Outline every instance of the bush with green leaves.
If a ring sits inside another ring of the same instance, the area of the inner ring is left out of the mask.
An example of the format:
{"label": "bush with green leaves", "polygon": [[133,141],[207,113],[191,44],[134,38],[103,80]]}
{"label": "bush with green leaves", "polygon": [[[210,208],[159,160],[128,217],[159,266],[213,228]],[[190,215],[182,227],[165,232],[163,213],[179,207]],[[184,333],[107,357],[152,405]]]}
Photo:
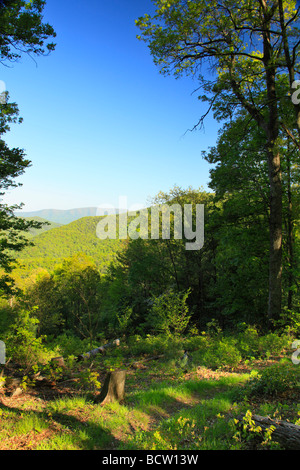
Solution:
{"label": "bush with green leaves", "polygon": [[34,312],[26,311],[25,310],[19,312],[14,323],[13,323],[9,329],[5,340],[6,346],[6,354],[7,358],[12,358],[13,361],[25,366],[30,366],[39,362],[46,362],[51,356],[51,351],[47,349],[43,342],[46,337],[37,335],[37,328],[39,323],[38,319],[34,317]]}
{"label": "bush with green leaves", "polygon": [[284,362],[277,363],[264,369],[256,375],[251,377],[245,388],[245,395],[250,396],[276,396],[276,395],[299,387],[300,383],[300,371],[299,366],[295,365],[291,362],[283,361]]}
{"label": "bush with green leaves", "polygon": [[206,366],[215,369],[224,367],[236,367],[240,363],[242,359],[242,355],[237,347],[233,338],[227,338],[225,337],[220,340],[216,341],[212,343],[203,355],[202,359],[202,363]]}
{"label": "bush with green leaves", "polygon": [[259,334],[258,330],[255,326],[242,323],[239,329],[240,330],[236,337],[237,339],[237,346],[241,353],[243,358],[247,359],[258,358],[267,358],[280,355],[288,346],[290,341],[290,337],[288,333],[282,334],[278,332],[271,332],[264,335]]}
{"label": "bush with green leaves", "polygon": [[243,358],[253,358],[259,356],[260,352],[260,345],[259,343],[260,339],[259,334],[256,327],[252,325],[247,325],[246,323],[238,324],[239,333],[237,334],[238,346]]}
{"label": "bush with green leaves", "polygon": [[190,318],[188,305],[187,304],[187,299],[190,293],[190,289],[182,292],[177,292],[171,289],[157,297],[155,296],[148,320],[152,328],[156,331],[164,334],[168,336],[182,334],[186,329],[189,323]]}
{"label": "bush with green leaves", "polygon": [[281,334],[277,334],[272,332],[265,335],[260,338],[260,349],[262,353],[263,357],[269,358],[271,356],[277,356],[281,354],[285,349],[289,347],[290,337],[286,334],[287,335]]}
{"label": "bush with green leaves", "polygon": [[54,347],[58,347],[61,355],[65,357],[72,355],[77,356],[85,353],[90,350],[90,344],[88,339],[81,339],[73,334],[72,331],[66,331],[60,335],[55,338],[55,340],[52,340],[50,344]]}
{"label": "bush with green leaves", "polygon": [[139,335],[134,335],[130,337],[127,342],[129,350],[131,355],[135,356],[144,355],[156,356],[157,355],[164,355],[168,357],[177,357],[180,351],[184,350],[184,338],[176,336],[169,337],[165,335],[153,335],[147,334],[144,338]]}
{"label": "bush with green leaves", "polygon": [[[233,419],[230,423],[232,428],[235,432],[233,436],[233,440],[237,443],[245,443],[252,446],[250,448],[262,449],[279,450],[280,446],[278,442],[274,441],[272,435],[276,428],[272,425],[263,430],[261,426],[257,425],[256,424],[251,411],[248,410],[243,418],[242,423],[237,419]],[[233,445],[231,448],[232,450],[241,448]]]}

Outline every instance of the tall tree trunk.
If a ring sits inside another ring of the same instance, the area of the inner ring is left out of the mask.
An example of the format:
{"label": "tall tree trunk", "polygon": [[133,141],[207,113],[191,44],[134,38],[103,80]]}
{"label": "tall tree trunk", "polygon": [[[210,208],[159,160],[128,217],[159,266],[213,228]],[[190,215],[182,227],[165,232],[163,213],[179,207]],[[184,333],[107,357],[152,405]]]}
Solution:
{"label": "tall tree trunk", "polygon": [[287,250],[288,272],[288,296],[287,305],[289,310],[292,310],[293,304],[293,290],[292,288],[294,281],[293,269],[294,265],[294,246],[293,227],[294,229],[293,216],[292,194],[291,185],[291,176],[290,151],[290,147],[288,142],[287,157],[287,179],[288,187],[287,191],[288,195],[287,225]]}
{"label": "tall tree trunk", "polygon": [[264,63],[266,79],[268,115],[266,118],[246,99],[242,93],[239,85],[234,77],[235,58],[232,54],[230,69],[232,90],[242,105],[256,121],[259,127],[263,129],[266,135],[266,153],[268,165],[269,187],[269,204],[270,208],[269,227],[270,240],[269,259],[269,296],[267,316],[269,320],[274,320],[279,318],[281,311],[282,287],[281,288],[282,268],[282,192],[281,169],[280,155],[276,147],[279,134],[279,125],[276,90],[275,86],[276,68],[272,63],[272,48],[270,40],[269,25],[267,20],[264,26]]}
{"label": "tall tree trunk", "polygon": [[282,291],[282,191],[281,164],[279,151],[276,147],[279,134],[279,124],[277,98],[275,82],[276,72],[276,67],[274,63],[273,53],[270,30],[270,18],[267,4],[263,0],[263,13],[265,30],[263,34],[264,64],[266,80],[268,115],[266,126],[267,144],[267,153],[270,193],[270,210],[269,229],[270,241],[269,264],[269,287],[268,320],[274,320],[278,319],[281,313]]}
{"label": "tall tree trunk", "polygon": [[268,313],[268,320],[275,320],[279,318],[281,312],[282,292],[282,188],[281,179],[280,156],[278,152],[275,152],[270,149],[268,152],[269,178],[270,186],[270,211],[269,228],[270,240],[269,263],[269,290]]}
{"label": "tall tree trunk", "polygon": [[[289,155],[290,147],[288,143],[287,156],[288,188],[288,217],[287,225],[288,239],[287,243],[288,249],[288,303],[288,309],[292,311],[293,301],[293,294],[292,287],[294,280],[293,272],[294,260],[294,242],[293,231],[294,225],[292,209],[291,173],[290,158],[290,153]],[[281,32],[283,41],[283,46],[287,68],[289,76],[289,82],[292,96],[293,93],[293,85],[295,78],[295,63],[296,57],[290,49],[288,38],[287,29],[284,13],[283,0],[278,0],[280,19]],[[292,132],[288,132],[288,135],[300,150],[300,104],[297,100],[296,102],[292,101],[294,106],[295,118],[297,124],[298,140],[293,136]]]}

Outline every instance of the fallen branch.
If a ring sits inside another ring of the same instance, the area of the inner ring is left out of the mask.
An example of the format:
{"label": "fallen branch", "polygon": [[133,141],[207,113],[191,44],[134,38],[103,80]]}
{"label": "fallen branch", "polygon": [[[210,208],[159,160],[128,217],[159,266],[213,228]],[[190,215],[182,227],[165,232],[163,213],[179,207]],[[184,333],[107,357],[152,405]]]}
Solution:
{"label": "fallen branch", "polygon": [[105,352],[107,348],[114,346],[119,346],[121,340],[117,339],[116,340],[94,349],[78,356],[77,359],[78,362],[82,360],[87,359],[94,356],[99,353],[103,353]]}
{"label": "fallen branch", "polygon": [[139,364],[153,360],[156,360],[160,358],[164,357],[164,354],[160,354],[162,355],[153,356],[146,358],[144,358],[140,360],[132,362],[129,362],[123,365],[127,366],[134,367],[135,367]]}

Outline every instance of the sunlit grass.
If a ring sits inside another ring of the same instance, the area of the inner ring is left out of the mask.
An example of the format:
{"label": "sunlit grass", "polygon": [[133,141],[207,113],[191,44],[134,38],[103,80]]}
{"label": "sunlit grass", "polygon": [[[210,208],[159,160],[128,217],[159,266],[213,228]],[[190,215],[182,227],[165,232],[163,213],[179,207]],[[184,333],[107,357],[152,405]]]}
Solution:
{"label": "sunlit grass", "polygon": [[[141,431],[130,437],[127,442],[121,445],[121,449],[140,449],[144,450],[151,449],[167,450],[182,449],[228,449],[228,443],[231,433],[229,424],[225,417],[230,411],[237,411],[237,406],[231,398],[231,390],[248,380],[248,375],[233,374],[227,377],[222,377],[218,380],[192,380],[172,386],[160,385],[151,390],[137,392],[131,399],[137,407],[142,407],[151,413],[156,406],[156,411],[162,415],[168,416],[167,410],[170,405],[177,403],[178,410],[172,410],[172,416],[161,419],[159,423],[154,429]],[[209,394],[209,398],[200,398],[204,396]],[[216,393],[210,397],[212,391]]]}
{"label": "sunlit grass", "polygon": [[14,428],[14,432],[17,434],[25,434],[31,431],[33,431],[40,432],[48,427],[48,426],[44,419],[38,415],[32,412],[28,412],[30,413],[26,413],[15,423]]}
{"label": "sunlit grass", "polygon": [[70,397],[53,400],[47,407],[47,411],[51,413],[65,413],[72,410],[76,409],[76,410],[85,408],[90,405],[89,404],[88,400],[83,396],[81,397],[74,397],[70,398]]}
{"label": "sunlit grass", "polygon": [[73,397],[57,399],[48,404],[42,415],[37,417],[33,414],[28,413],[28,419],[25,427],[20,421],[16,432],[20,433],[35,429],[42,429],[54,422],[61,427],[61,432],[55,434],[48,440],[38,444],[37,449],[65,450],[88,449],[108,449],[115,440],[115,447],[122,449],[158,449],[162,450],[183,449],[227,449],[230,435],[228,421],[224,416],[235,408],[230,392],[247,379],[248,375],[231,374],[227,377],[221,377],[217,380],[203,380],[195,379],[183,381],[174,380],[172,385],[167,381],[155,383],[149,388],[145,390],[132,390],[124,404],[116,403],[109,404],[104,407],[94,404],[85,397]]}
{"label": "sunlit grass", "polygon": [[[115,402],[102,406],[94,402],[90,394],[85,394],[60,398],[45,402],[29,399],[26,407],[26,402],[21,402],[19,408],[2,407],[0,434],[1,441],[33,433],[33,437],[41,435],[34,448],[41,450],[99,450],[118,449],[149,450],[153,449],[162,450],[182,449],[193,450],[220,450],[233,448],[233,432],[230,422],[233,416],[245,411],[245,403],[236,403],[236,392],[248,381],[250,374],[222,373],[205,369],[203,377],[195,371],[187,376],[183,374],[172,375],[166,365],[162,363],[156,366],[155,374],[151,377],[149,370],[153,372],[153,368],[129,375],[128,387],[124,403]],[[265,404],[263,411],[275,410],[276,406]]]}
{"label": "sunlit grass", "polygon": [[76,436],[70,434],[62,433],[63,434],[58,434],[53,436],[52,438],[41,443],[36,447],[36,450],[81,450],[82,448],[76,441]]}

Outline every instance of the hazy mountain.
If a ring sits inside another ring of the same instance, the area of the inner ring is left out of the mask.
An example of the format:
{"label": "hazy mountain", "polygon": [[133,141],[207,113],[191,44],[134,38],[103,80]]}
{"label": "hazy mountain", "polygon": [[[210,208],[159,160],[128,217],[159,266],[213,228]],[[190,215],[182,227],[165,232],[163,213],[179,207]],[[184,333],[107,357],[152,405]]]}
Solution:
{"label": "hazy mountain", "polygon": [[85,208],[78,208],[66,210],[51,209],[47,209],[36,211],[29,212],[19,211],[15,213],[17,216],[26,218],[39,217],[47,220],[53,222],[60,224],[67,224],[74,221],[84,217],[102,215],[106,215],[118,213],[118,209],[115,210],[111,209],[101,209],[102,213],[99,212],[97,207],[89,207]]}

